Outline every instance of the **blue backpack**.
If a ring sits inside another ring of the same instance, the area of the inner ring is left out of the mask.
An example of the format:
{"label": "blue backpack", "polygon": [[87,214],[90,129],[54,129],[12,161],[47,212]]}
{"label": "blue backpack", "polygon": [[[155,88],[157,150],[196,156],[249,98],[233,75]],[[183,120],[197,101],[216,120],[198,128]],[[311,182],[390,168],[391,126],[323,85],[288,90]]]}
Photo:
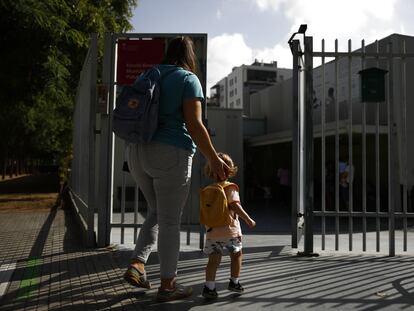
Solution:
{"label": "blue backpack", "polygon": [[175,70],[175,68],[167,72],[162,76],[158,68],[154,66],[143,73],[136,79],[132,86],[124,86],[116,101],[116,107],[113,111],[113,132],[119,137],[130,143],[145,143],[150,142],[158,126],[159,103],[161,78],[163,78]]}

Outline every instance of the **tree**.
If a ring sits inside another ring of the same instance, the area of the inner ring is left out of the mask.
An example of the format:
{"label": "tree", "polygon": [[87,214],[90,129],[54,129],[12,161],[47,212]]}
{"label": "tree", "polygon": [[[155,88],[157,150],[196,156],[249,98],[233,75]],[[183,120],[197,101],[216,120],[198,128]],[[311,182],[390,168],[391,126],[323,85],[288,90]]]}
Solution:
{"label": "tree", "polygon": [[129,21],[132,15],[132,8],[138,4],[135,0],[0,0],[0,25],[2,32],[0,39],[0,111],[0,158],[10,158],[19,159],[25,157],[41,157],[45,159],[61,159],[68,151],[71,144],[73,104],[81,67],[88,48],[90,33],[95,32],[101,35],[105,32],[124,32],[131,29]]}

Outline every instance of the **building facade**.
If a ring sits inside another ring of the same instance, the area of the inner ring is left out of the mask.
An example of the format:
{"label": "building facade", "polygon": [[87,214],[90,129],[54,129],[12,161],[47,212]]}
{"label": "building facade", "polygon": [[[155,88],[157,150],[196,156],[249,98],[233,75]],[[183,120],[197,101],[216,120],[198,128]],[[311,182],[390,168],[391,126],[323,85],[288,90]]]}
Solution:
{"label": "building facade", "polygon": [[292,69],[277,68],[277,62],[267,63],[256,61],[250,65],[243,65],[238,67],[234,67],[231,73],[215,84],[210,90],[211,97],[209,105],[231,109],[242,109],[245,116],[250,116],[251,111],[250,96],[258,91],[282,81],[286,80],[292,77]]}
{"label": "building facade", "polygon": [[[381,188],[381,196],[387,193],[388,181],[388,165],[389,105],[392,104],[395,120],[393,131],[396,131],[401,185],[404,178],[409,192],[412,193],[414,182],[414,145],[409,143],[414,134],[414,123],[410,121],[414,116],[414,89],[409,86],[414,77],[414,60],[407,58],[404,63],[397,59],[393,60],[391,71],[386,60],[366,60],[363,67],[360,59],[350,64],[348,58],[344,57],[313,69],[313,80],[314,98],[313,103],[314,145],[314,161],[315,185],[321,180],[321,134],[322,103],[325,108],[324,118],[326,145],[325,150],[327,166],[335,161],[335,135],[337,126],[339,133],[339,149],[340,157],[347,157],[349,153],[349,134],[351,125],[354,174],[354,197],[361,197],[363,169],[363,156],[367,159],[366,169],[368,188],[368,198],[370,189],[375,188],[375,184],[379,177]],[[252,137],[245,137],[245,157],[253,153],[255,163],[267,163],[261,167],[256,167],[256,172],[262,180],[274,180],[275,170],[283,164],[291,166],[290,156],[281,156],[282,151],[290,154],[292,135],[292,78],[256,92],[250,96],[251,118],[264,120],[265,134]],[[386,76],[386,100],[376,103],[363,103],[361,99],[360,72],[363,68],[377,67],[388,72]],[[414,51],[414,37],[397,34],[393,34],[378,41],[379,52],[386,56],[388,45],[392,46],[395,53],[404,49],[408,52]],[[378,131],[379,147],[380,177],[376,176],[376,161],[375,140]],[[366,46],[366,53],[375,53],[376,42]],[[381,208],[387,208],[387,197],[381,198]],[[336,118],[335,103],[338,103],[338,122]],[[366,148],[361,144],[366,138]],[[376,194],[374,189],[370,193]],[[365,138],[361,137],[365,132]]]}

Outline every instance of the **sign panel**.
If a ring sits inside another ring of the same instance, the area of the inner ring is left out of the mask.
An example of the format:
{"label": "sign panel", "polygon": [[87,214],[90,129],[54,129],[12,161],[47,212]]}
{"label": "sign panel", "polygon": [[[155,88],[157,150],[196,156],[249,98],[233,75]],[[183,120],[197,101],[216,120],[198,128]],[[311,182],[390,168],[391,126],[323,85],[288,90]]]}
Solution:
{"label": "sign panel", "polygon": [[130,39],[118,39],[118,47],[117,72],[116,81],[118,85],[131,85],[139,74],[156,64],[161,63],[165,52],[165,39],[156,39],[149,40],[145,39],[136,40]]}
{"label": "sign panel", "polygon": [[[161,34],[152,36],[148,35],[143,35],[137,34],[136,37],[122,38],[117,39],[116,77],[116,83],[118,86],[131,85],[139,74],[154,65],[161,63],[165,55],[167,47],[170,41],[177,37],[177,34]],[[207,50],[207,36],[204,34],[188,34],[194,44],[194,50],[197,60],[197,70],[195,73],[198,77],[202,86],[204,94],[206,94],[206,76]],[[117,92],[120,92],[121,88],[117,88]]]}

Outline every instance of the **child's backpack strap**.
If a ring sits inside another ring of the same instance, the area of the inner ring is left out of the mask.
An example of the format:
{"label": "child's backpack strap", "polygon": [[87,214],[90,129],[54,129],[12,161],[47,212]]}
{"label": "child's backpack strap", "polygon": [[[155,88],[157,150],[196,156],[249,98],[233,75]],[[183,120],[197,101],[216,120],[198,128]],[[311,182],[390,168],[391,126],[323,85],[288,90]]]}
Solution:
{"label": "child's backpack strap", "polygon": [[225,182],[218,182],[217,184],[221,186],[224,189],[230,186],[235,186],[236,188],[238,192],[239,190],[239,188],[237,184],[227,181],[223,181]]}

